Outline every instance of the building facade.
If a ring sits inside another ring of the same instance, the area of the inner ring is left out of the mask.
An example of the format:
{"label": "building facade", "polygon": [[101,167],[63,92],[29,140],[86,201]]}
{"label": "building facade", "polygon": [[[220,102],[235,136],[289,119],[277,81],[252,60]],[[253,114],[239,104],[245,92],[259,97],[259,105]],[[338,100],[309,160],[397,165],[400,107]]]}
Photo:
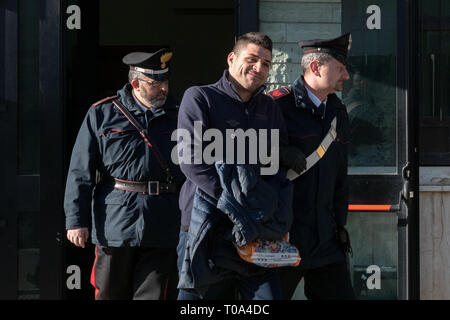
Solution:
{"label": "building facade", "polygon": [[[293,0],[189,1],[173,0],[158,4],[148,1],[88,0],[6,0],[0,3],[0,135],[3,154],[0,161],[0,199],[3,205],[0,211],[0,254],[6,263],[0,264],[0,298],[21,299],[91,299],[93,295],[89,280],[93,259],[93,247],[75,248],[65,238],[62,202],[70,153],[82,118],[92,103],[115,93],[126,81],[127,69],[121,62],[122,55],[133,50],[150,50],[169,45],[173,50],[171,90],[179,101],[188,86],[215,82],[226,67],[226,56],[239,34],[259,30],[269,35],[274,42],[273,63],[267,84],[269,89],[290,85],[301,73],[300,64],[302,53],[298,40],[336,37],[349,31],[353,35],[348,68],[350,75],[341,96],[347,107],[352,127],[349,164],[350,186],[350,203],[348,225],[354,253],[350,261],[352,278],[358,299],[450,299],[450,158],[450,83],[446,76],[450,63],[450,2],[442,0]],[[304,299],[300,285],[294,299]]]}

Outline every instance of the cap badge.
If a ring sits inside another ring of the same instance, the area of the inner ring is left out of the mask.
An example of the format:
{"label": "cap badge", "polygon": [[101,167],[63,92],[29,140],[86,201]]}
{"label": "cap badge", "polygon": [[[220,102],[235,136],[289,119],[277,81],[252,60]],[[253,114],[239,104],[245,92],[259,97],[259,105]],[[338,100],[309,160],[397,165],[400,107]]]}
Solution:
{"label": "cap badge", "polygon": [[168,52],[164,54],[163,54],[160,59],[161,61],[161,67],[162,69],[166,68],[166,64],[171,58],[173,54],[172,52]]}

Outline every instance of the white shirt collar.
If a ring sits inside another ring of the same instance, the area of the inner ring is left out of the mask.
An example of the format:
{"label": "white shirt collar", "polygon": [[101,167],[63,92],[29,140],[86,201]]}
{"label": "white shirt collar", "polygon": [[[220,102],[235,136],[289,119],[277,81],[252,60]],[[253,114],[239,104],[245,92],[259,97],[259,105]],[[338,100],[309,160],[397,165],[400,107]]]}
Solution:
{"label": "white shirt collar", "polygon": [[[322,103],[320,99],[309,90],[307,86],[305,86],[306,90],[307,90],[308,96],[313,103],[316,107],[319,107],[321,103]],[[325,105],[326,105],[327,99],[325,99],[324,104]]]}

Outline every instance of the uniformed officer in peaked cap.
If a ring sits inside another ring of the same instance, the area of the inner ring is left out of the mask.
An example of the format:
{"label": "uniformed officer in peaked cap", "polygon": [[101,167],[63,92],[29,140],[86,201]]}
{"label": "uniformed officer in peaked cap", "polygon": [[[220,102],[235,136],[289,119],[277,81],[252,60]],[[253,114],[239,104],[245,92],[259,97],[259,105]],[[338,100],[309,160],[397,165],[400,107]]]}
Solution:
{"label": "uniformed officer in peaked cap", "polygon": [[[290,299],[301,279],[305,278],[305,294],[308,299],[355,299],[348,269],[347,255],[351,249],[348,234],[345,228],[348,204],[347,149],[349,141],[349,126],[346,108],[335,93],[343,90],[343,82],[350,78],[346,68],[348,51],[351,45],[351,37],[349,33],[333,39],[320,39],[300,41],[299,44],[304,51],[301,63],[303,73],[288,87],[283,87],[268,93],[276,100],[282,111],[288,130],[290,147],[280,151],[280,160],[285,159],[281,164],[290,170],[287,175],[295,183],[293,208],[294,212],[294,222],[290,231],[291,241],[299,250],[302,260],[298,268],[283,268],[280,272],[284,299]],[[306,170],[302,169],[306,157]]]}
{"label": "uniformed officer in peaked cap", "polygon": [[169,94],[169,63],[173,55],[168,48],[164,48],[153,53],[133,52],[123,57],[123,62],[129,66],[128,83],[113,96],[101,100],[90,107],[82,124],[73,149],[67,180],[64,203],[66,218],[67,239],[74,244],[84,248],[89,235],[88,229],[91,224],[91,240],[95,246],[95,259],[91,277],[96,299],[175,299],[177,295],[177,258],[176,249],[180,227],[180,214],[178,206],[178,194],[185,177],[171,159],[171,152],[176,142],[171,142],[171,132],[176,129],[178,110],[176,102]]}
{"label": "uniformed officer in peaked cap", "polygon": [[347,66],[347,53],[351,48],[351,33],[347,33],[337,38],[328,40],[319,39],[299,41],[299,44],[303,50],[304,54],[315,52],[320,53],[326,53],[330,55],[343,64]]}
{"label": "uniformed officer in peaked cap", "polygon": [[122,61],[126,64],[130,66],[130,70],[133,70],[139,72],[152,79],[156,81],[161,81],[168,80],[169,76],[169,61],[171,60],[173,53],[168,50],[167,48],[163,48],[154,53],[137,52],[133,52],[128,54],[124,57]]}

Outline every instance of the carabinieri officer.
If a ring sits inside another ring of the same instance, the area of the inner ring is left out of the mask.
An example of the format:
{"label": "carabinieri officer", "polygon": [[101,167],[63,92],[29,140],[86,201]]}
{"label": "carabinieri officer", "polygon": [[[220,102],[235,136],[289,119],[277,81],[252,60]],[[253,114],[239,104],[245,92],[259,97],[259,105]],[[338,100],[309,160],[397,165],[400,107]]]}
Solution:
{"label": "carabinieri officer", "polygon": [[185,178],[179,168],[170,161],[171,152],[176,143],[171,141],[171,132],[176,129],[178,108],[173,98],[168,94],[169,76],[169,62],[173,53],[164,48],[154,53],[133,52],[123,57],[123,62],[129,66],[129,82],[112,97],[101,100],[90,107],[80,129],[73,150],[67,178],[64,204],[66,219],[67,238],[74,244],[84,248],[91,228],[91,242],[96,245],[96,256],[91,277],[96,299],[156,299],[175,298],[177,281],[176,250],[180,225],[180,213],[178,207],[178,191]]}
{"label": "carabinieri officer", "polygon": [[306,171],[291,177],[295,184],[293,201],[294,221],[290,231],[291,241],[299,250],[302,260],[299,267],[287,267],[280,270],[280,274],[284,299],[290,299],[301,279],[305,279],[305,294],[308,299],[355,299],[345,254],[350,250],[348,234],[345,228],[347,218],[348,200],[349,195],[347,171],[348,161],[349,125],[346,107],[335,93],[342,91],[344,82],[350,78],[347,69],[347,54],[351,44],[351,34],[346,34],[334,39],[322,39],[306,40],[299,43],[303,50],[303,55],[301,63],[303,74],[296,79],[290,87],[283,87],[269,93],[275,99],[282,111],[288,129],[289,143],[292,148],[291,154],[295,154],[294,149],[302,156],[307,155]]}

